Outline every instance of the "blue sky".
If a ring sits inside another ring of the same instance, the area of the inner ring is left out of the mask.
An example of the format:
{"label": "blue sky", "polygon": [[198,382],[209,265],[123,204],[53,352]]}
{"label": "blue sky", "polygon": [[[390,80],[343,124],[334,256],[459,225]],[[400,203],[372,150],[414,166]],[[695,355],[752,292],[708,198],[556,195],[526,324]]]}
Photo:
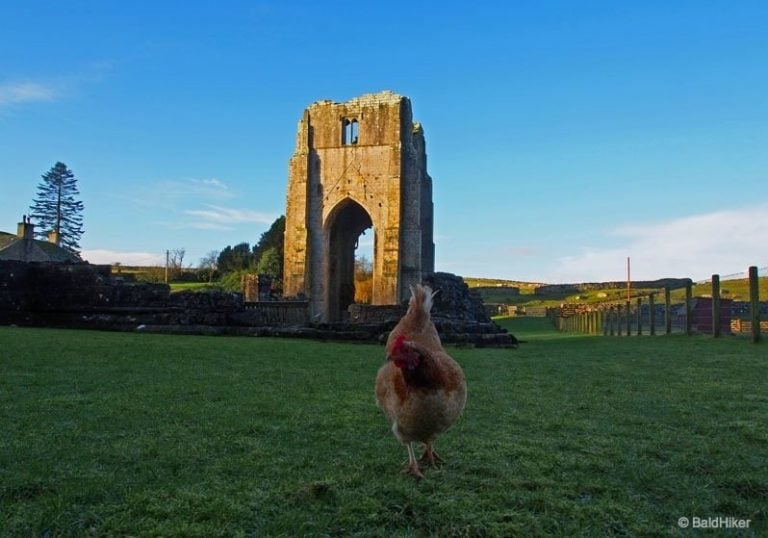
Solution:
{"label": "blue sky", "polygon": [[12,1],[0,3],[0,230],[12,232],[34,196],[41,175],[60,160],[75,172],[85,206],[83,256],[94,263],[149,263],[162,259],[166,249],[184,248],[192,265],[208,252],[246,241],[252,244],[284,210],[288,163],[303,109],[319,99],[347,100],[358,95],[389,89],[411,98],[415,119],[424,125],[435,209],[436,269],[468,276],[565,282],[624,279],[629,255],[634,278],[725,275],[768,263],[768,4],[762,1],[588,2],[386,2],[236,2]]}

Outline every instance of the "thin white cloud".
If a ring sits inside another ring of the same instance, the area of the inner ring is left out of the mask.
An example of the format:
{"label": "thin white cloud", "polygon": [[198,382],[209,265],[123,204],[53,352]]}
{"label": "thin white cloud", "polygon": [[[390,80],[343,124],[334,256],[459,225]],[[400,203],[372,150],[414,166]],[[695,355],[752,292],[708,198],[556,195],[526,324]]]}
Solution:
{"label": "thin white cloud", "polygon": [[175,180],[161,181],[153,191],[153,195],[162,199],[182,199],[201,198],[209,200],[212,199],[228,199],[234,197],[236,194],[230,190],[227,184],[218,178],[199,179],[193,178],[185,178],[187,179]]}
{"label": "thin white cloud", "polygon": [[43,102],[49,102],[55,100],[59,94],[59,90],[53,86],[36,82],[26,81],[22,82],[8,82],[0,84],[0,107],[26,103]]}
{"label": "thin white cloud", "polygon": [[226,184],[220,180],[216,178],[210,178],[212,179],[193,180],[195,179],[189,180],[194,183],[198,183],[202,185],[213,186],[213,187],[227,190],[228,188]]}
{"label": "thin white cloud", "polygon": [[0,110],[17,105],[58,101],[64,97],[70,97],[78,95],[82,89],[103,80],[113,69],[113,63],[109,60],[99,60],[75,69],[65,75],[48,77],[43,80],[37,80],[25,79],[0,81]]}
{"label": "thin white cloud", "polygon": [[182,183],[191,194],[198,196],[204,196],[208,197],[212,196],[216,198],[231,198],[235,196],[226,183],[216,178],[212,178],[208,179],[188,179],[183,182]]}
{"label": "thin white cloud", "polygon": [[218,224],[213,222],[193,222],[182,226],[184,227],[202,230],[231,231],[235,230],[235,228],[231,226],[227,226],[222,224]]}
{"label": "thin white cloud", "polygon": [[622,280],[626,275],[626,259],[630,256],[632,279],[654,279],[662,277],[690,277],[697,281],[718,273],[723,275],[743,271],[752,265],[764,266],[768,260],[768,203],[742,208],[724,210],[652,223],[621,226],[609,235],[620,238],[625,244],[620,247],[605,248],[597,247],[586,248],[576,255],[562,257],[544,279],[550,282],[566,282]]}
{"label": "thin white cloud", "polygon": [[83,259],[93,264],[112,264],[119,263],[123,265],[134,266],[160,266],[165,264],[164,254],[160,253],[136,252],[129,252],[104,249],[83,250],[80,255]]}
{"label": "thin white cloud", "polygon": [[[217,178],[198,179],[194,178],[187,178],[179,180],[143,181],[134,182],[129,191],[116,196],[130,202],[139,207],[146,208],[164,208],[170,211],[177,211],[181,205],[185,206],[202,201],[221,201],[234,198],[238,195],[223,181]],[[138,190],[135,185],[143,185]]]}
{"label": "thin white cloud", "polygon": [[505,251],[505,253],[511,256],[519,258],[520,257],[535,257],[541,254],[540,250],[536,248],[528,246],[509,246]]}
{"label": "thin white cloud", "polygon": [[185,214],[199,218],[204,222],[228,225],[237,224],[248,223],[269,224],[273,222],[276,217],[272,214],[243,209],[224,207],[210,204],[206,204],[207,209],[186,210]]}

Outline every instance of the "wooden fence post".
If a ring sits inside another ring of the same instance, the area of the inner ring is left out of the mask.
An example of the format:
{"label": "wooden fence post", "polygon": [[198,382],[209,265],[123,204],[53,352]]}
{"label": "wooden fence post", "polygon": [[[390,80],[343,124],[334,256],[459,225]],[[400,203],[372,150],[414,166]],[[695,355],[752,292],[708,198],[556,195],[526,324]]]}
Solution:
{"label": "wooden fence post", "polygon": [[624,323],[623,318],[624,320],[622,313],[622,305],[618,304],[616,308],[617,316],[617,336],[622,336],[623,324]]}
{"label": "wooden fence post", "polygon": [[626,302],[626,335],[629,336],[631,335],[631,303],[628,299]]}
{"label": "wooden fence post", "polygon": [[712,286],[712,336],[716,338],[721,336],[721,326],[720,279],[719,274],[713,274],[711,282]]}
{"label": "wooden fence post", "polygon": [[609,309],[608,319],[609,325],[609,332],[610,336],[614,336],[615,334],[615,309],[614,305],[611,305]]}
{"label": "wooden fence post", "polygon": [[751,309],[752,331],[752,343],[757,343],[761,340],[760,327],[760,313],[759,290],[758,270],[757,266],[751,266],[749,269],[749,279],[750,299]]}
{"label": "wooden fence post", "polygon": [[642,335],[642,298],[638,297],[636,301],[637,303],[637,334],[638,336]]}
{"label": "wooden fence post", "polygon": [[692,319],[692,283],[686,283],[685,300],[686,326],[685,327],[686,335],[691,335],[692,333],[693,320]]}
{"label": "wooden fence post", "polygon": [[650,335],[655,337],[655,307],[654,302],[655,294],[650,292],[649,297],[649,315]]}
{"label": "wooden fence post", "polygon": [[671,291],[668,286],[664,288],[665,300],[665,334],[670,335],[672,330],[671,307]]}

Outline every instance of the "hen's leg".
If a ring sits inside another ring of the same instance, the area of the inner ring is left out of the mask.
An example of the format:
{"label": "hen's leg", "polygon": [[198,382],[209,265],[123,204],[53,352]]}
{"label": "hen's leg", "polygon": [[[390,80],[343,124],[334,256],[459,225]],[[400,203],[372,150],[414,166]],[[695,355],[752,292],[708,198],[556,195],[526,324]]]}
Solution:
{"label": "hen's leg", "polygon": [[402,472],[407,474],[411,474],[418,479],[422,479],[423,475],[420,470],[418,462],[416,459],[414,450],[411,442],[406,442],[406,447],[408,451],[409,460],[408,465],[404,468]]}
{"label": "hen's leg", "polygon": [[420,462],[424,464],[428,464],[433,467],[437,467],[438,463],[444,463],[445,460],[438,455],[435,450],[432,443],[425,443],[423,452],[421,457]]}

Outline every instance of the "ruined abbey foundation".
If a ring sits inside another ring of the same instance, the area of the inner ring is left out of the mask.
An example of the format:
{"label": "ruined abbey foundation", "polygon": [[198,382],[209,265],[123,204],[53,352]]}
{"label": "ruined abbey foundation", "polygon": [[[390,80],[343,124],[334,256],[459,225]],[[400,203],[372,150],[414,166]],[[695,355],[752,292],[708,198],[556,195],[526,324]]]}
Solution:
{"label": "ruined abbey foundation", "polygon": [[434,272],[432,181],[427,172],[424,133],[419,123],[413,122],[409,99],[391,92],[362,95],[341,104],[327,100],[315,102],[305,110],[299,123],[295,151],[290,160],[286,212],[284,275],[284,295],[308,298],[311,320],[340,321],[354,298],[354,264],[355,248],[361,233],[372,227],[374,242],[373,269],[373,305],[397,304],[409,296],[409,285],[421,282],[425,276]]}

